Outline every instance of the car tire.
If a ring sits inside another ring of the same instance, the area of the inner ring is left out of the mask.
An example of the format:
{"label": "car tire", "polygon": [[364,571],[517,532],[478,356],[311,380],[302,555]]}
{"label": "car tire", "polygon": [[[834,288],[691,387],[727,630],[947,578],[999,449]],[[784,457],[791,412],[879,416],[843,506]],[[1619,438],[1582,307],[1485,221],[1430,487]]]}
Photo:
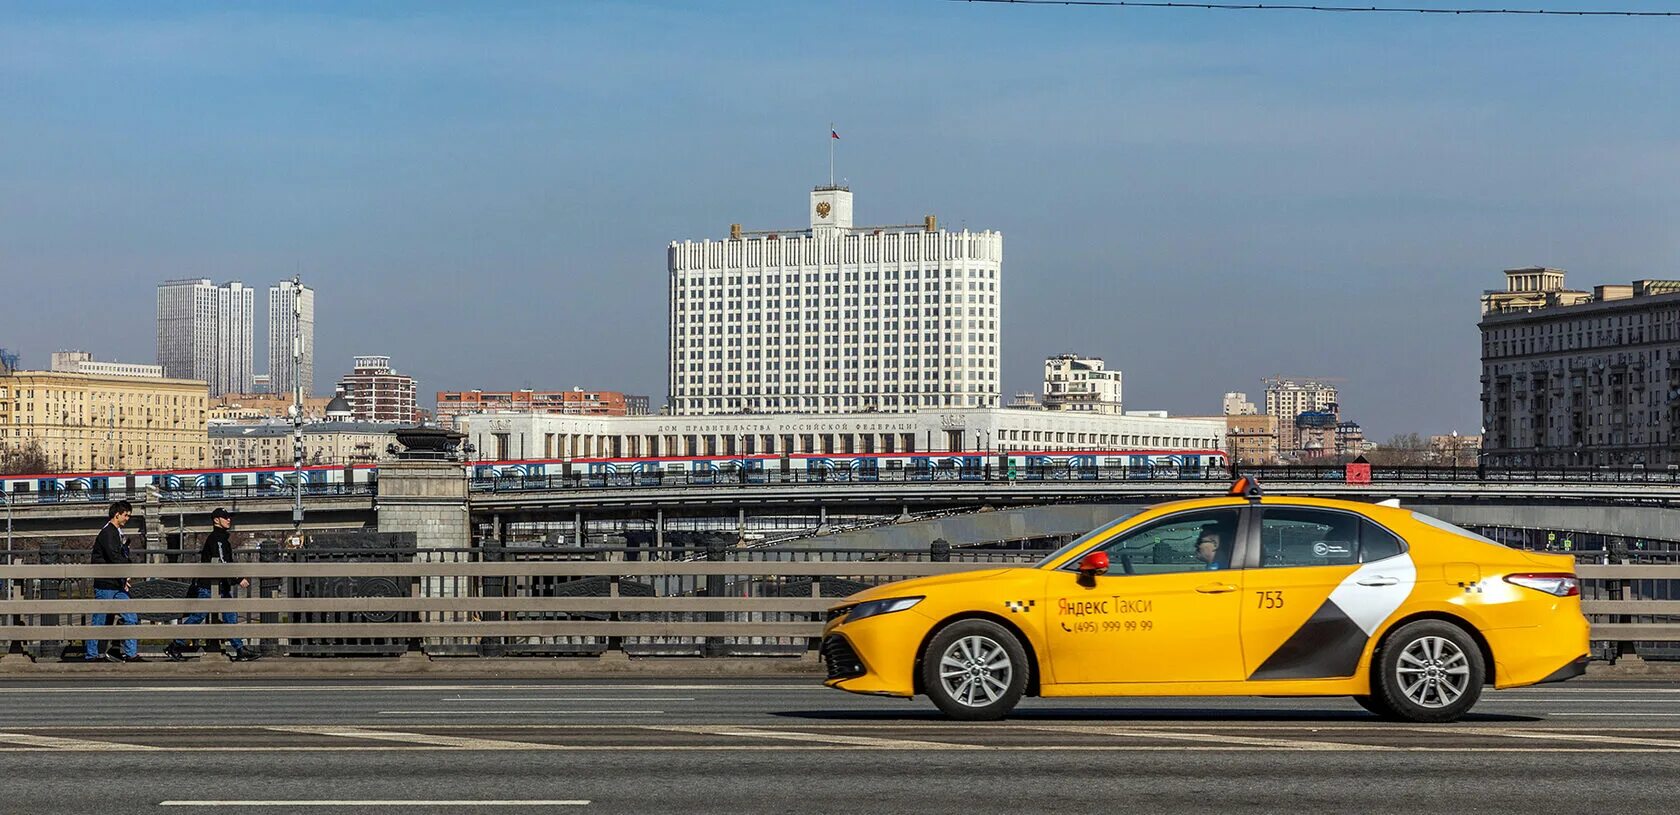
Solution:
{"label": "car tire", "polygon": [[922,686],[937,707],[951,718],[966,721],[988,721],[1002,718],[1014,708],[1025,691],[1032,667],[1018,638],[1003,626],[987,620],[972,619],[958,621],[939,630],[929,641],[920,659]]}
{"label": "car tire", "polygon": [[1394,711],[1383,704],[1376,695],[1355,695],[1351,697],[1361,708],[1379,717],[1387,719],[1396,718]]}
{"label": "car tire", "polygon": [[1388,708],[1391,716],[1412,722],[1437,723],[1457,720],[1479,700],[1486,674],[1485,665],[1480,648],[1464,630],[1453,624],[1437,620],[1422,620],[1405,625],[1385,638],[1373,661],[1379,675],[1371,682],[1375,704]]}

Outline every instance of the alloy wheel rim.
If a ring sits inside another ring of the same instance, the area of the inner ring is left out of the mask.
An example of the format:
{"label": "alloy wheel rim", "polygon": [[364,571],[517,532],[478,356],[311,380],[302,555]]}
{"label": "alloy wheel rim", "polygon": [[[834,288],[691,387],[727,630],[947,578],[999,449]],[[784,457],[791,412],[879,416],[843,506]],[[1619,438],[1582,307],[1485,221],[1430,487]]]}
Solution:
{"label": "alloy wheel rim", "polygon": [[1410,701],[1422,707],[1436,709],[1446,707],[1458,701],[1467,692],[1470,679],[1469,661],[1463,650],[1451,640],[1438,636],[1425,636],[1411,642],[1401,651],[1396,668],[1397,677],[1401,690]]}
{"label": "alloy wheel rim", "polygon": [[969,635],[953,641],[945,650],[940,659],[940,681],[949,697],[966,707],[984,707],[994,703],[1006,693],[1012,678],[1013,666],[1007,651],[994,639],[981,635]]}

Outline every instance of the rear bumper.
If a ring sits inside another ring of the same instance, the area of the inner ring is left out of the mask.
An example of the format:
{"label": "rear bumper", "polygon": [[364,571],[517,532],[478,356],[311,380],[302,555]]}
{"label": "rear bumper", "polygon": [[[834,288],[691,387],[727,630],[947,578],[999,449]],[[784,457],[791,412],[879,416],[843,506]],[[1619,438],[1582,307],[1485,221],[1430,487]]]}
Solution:
{"label": "rear bumper", "polygon": [[[1584,656],[1590,652],[1588,621],[1579,614],[1558,613],[1552,615],[1540,626],[1482,631],[1495,660],[1494,685],[1500,689],[1532,685],[1544,682],[1562,681],[1584,672]],[[1581,665],[1579,671],[1574,667],[1578,661]]]}
{"label": "rear bumper", "polygon": [[1582,655],[1564,665],[1540,680],[1535,684],[1562,682],[1585,674],[1590,659],[1589,655]]}

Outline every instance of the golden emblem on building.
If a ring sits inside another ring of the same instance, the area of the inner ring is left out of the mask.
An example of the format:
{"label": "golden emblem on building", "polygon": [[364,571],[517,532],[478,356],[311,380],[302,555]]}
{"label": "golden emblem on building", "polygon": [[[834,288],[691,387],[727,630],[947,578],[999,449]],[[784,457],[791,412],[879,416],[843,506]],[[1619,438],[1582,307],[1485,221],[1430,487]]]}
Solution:
{"label": "golden emblem on building", "polygon": [[816,214],[821,218],[827,218],[831,211],[831,204],[826,201],[817,202],[816,209]]}

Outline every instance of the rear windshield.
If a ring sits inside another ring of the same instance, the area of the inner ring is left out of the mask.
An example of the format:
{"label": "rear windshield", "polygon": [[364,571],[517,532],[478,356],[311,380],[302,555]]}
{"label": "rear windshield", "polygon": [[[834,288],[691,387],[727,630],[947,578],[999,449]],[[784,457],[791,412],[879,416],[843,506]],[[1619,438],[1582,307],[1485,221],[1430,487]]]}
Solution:
{"label": "rear windshield", "polygon": [[1504,546],[1497,542],[1484,536],[1437,518],[1417,512],[1410,513],[1414,520],[1432,527],[1496,546]]}
{"label": "rear windshield", "polygon": [[1097,538],[1104,535],[1116,527],[1128,521],[1144,510],[1140,508],[1126,513],[1111,521],[1077,538],[1052,552],[1035,564],[1035,568],[1044,566],[1070,552],[1082,548]]}

